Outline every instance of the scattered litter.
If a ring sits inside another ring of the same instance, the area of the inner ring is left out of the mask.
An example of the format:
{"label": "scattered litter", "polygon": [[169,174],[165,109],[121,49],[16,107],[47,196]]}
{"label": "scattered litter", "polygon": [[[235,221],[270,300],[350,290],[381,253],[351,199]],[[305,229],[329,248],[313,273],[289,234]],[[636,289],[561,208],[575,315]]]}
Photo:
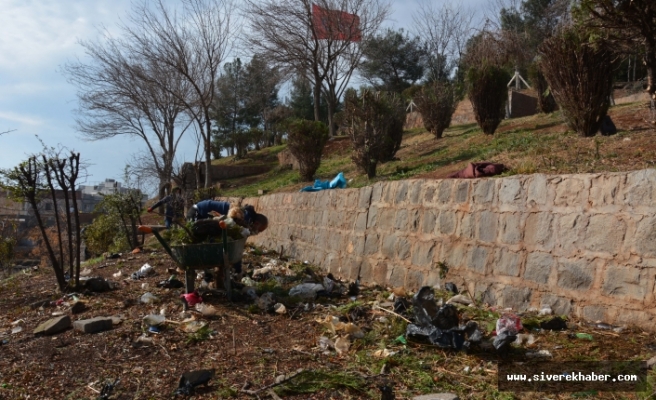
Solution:
{"label": "scattered litter", "polygon": [[89,290],[93,292],[105,292],[111,290],[110,284],[105,279],[98,277],[92,278],[85,281],[85,287]]}
{"label": "scattered litter", "polygon": [[122,276],[122,271],[119,271],[113,274],[111,275],[115,278],[121,278]]}
{"label": "scattered litter", "polygon": [[512,343],[516,346],[521,346],[525,343],[528,347],[529,346],[533,345],[536,341],[536,340],[533,334],[517,334],[517,339]]}
{"label": "scattered litter", "polygon": [[167,288],[171,289],[180,288],[184,287],[184,283],[179,280],[175,278],[175,275],[173,275],[166,280],[163,280],[157,283],[157,287],[163,288]]}
{"label": "scattered litter", "polygon": [[187,307],[192,307],[199,303],[202,303],[203,301],[202,297],[199,295],[197,291],[193,292],[179,295],[181,296],[180,297]]}
{"label": "scattered litter", "polygon": [[201,313],[204,317],[214,317],[220,314],[219,313],[218,311],[214,306],[201,303],[198,304],[196,304],[196,310]]}
{"label": "scattered litter", "polygon": [[592,341],[594,339],[592,335],[587,333],[576,333],[576,335],[575,336],[580,339],[584,339]]}
{"label": "scattered litter", "polygon": [[148,332],[158,334],[162,331],[157,327],[151,325],[148,329]]}
{"label": "scattered litter", "polygon": [[93,271],[92,270],[88,268],[85,268],[78,274],[82,277],[87,277],[91,275]]}
{"label": "scattered litter", "polygon": [[242,278],[241,283],[248,287],[255,287],[257,284],[254,280],[247,276],[246,276]]}
{"label": "scattered litter", "polygon": [[547,350],[538,350],[540,351],[531,352],[527,352],[526,355],[527,358],[551,358],[553,357],[551,353]]}
{"label": "scattered litter", "polygon": [[410,304],[407,299],[398,296],[394,302],[394,312],[400,314],[405,314],[410,307]]}
{"label": "scattered litter", "polygon": [[115,381],[106,383],[101,390],[99,396],[96,400],[108,400],[111,396],[113,389],[117,386],[120,381],[119,377]]}
{"label": "scattered litter", "polygon": [[190,333],[194,333],[201,329],[207,325],[207,323],[200,321],[193,320],[188,322],[183,325],[183,330],[186,332]]}
{"label": "scattered litter", "polygon": [[276,303],[273,308],[276,313],[281,315],[286,313],[286,308],[284,304],[280,303]]}
{"label": "scattered litter", "polygon": [[256,301],[258,298],[258,296],[254,287],[249,286],[245,286],[242,290],[242,293],[253,301]]}
{"label": "scattered litter", "polygon": [[154,271],[153,267],[146,263],[139,270],[135,272],[131,276],[133,280],[138,280],[144,278],[153,273],[154,273]]}
{"label": "scattered litter", "polygon": [[567,328],[567,324],[565,320],[560,317],[557,316],[547,321],[544,321],[539,324],[542,329],[556,331],[566,330]]}
{"label": "scattered litter", "polygon": [[544,307],[539,311],[538,315],[541,316],[551,315],[553,312],[551,308],[549,307]]}
{"label": "scattered litter", "polygon": [[387,358],[387,357],[395,355],[397,352],[393,351],[389,351],[386,347],[385,349],[379,350],[378,350],[373,353],[374,357],[383,358]]}
{"label": "scattered litter", "polygon": [[215,374],[215,369],[209,370],[203,370],[191,371],[183,373],[180,379],[178,388],[175,392],[176,395],[180,394],[187,395],[191,395],[196,387],[201,385],[208,386],[209,381],[213,378]]}
{"label": "scattered litter", "polygon": [[389,323],[389,319],[383,316],[380,317],[376,320],[381,323],[385,324]]}
{"label": "scattered litter", "polygon": [[469,374],[471,370],[472,369],[468,366],[465,366],[464,370],[463,368],[463,372],[466,374]]}
{"label": "scattered litter", "polygon": [[143,318],[144,323],[148,326],[154,327],[159,326],[165,322],[165,316],[161,315],[154,314],[150,314]]}
{"label": "scattered litter", "polygon": [[147,289],[149,286],[149,284],[147,283],[142,283],[141,288],[143,289]]}
{"label": "scattered litter", "polygon": [[271,292],[267,292],[263,294],[256,300],[256,305],[263,311],[271,311],[276,303],[275,295]]}
{"label": "scattered litter", "polygon": [[295,286],[289,290],[289,297],[299,297],[303,299],[315,299],[320,291],[325,290],[323,285],[319,284],[311,283],[305,283]]}
{"label": "scattered litter", "polygon": [[461,294],[459,294],[450,298],[447,302],[447,304],[461,304],[467,306],[473,304],[473,301],[468,297]]}
{"label": "scattered litter", "polygon": [[319,346],[322,351],[326,351],[329,350],[334,349],[335,345],[330,339],[322,335],[319,339]]}
{"label": "scattered litter", "polygon": [[493,342],[494,347],[499,353],[503,353],[507,351],[511,343],[515,342],[518,333],[523,328],[519,317],[511,313],[505,313],[497,320],[496,327],[496,336]]}
{"label": "scattered litter", "polygon": [[335,342],[335,349],[339,355],[343,354],[348,352],[349,349],[351,344],[348,338],[348,336],[340,336]]}
{"label": "scattered litter", "polygon": [[445,283],[445,289],[450,292],[456,295],[460,293],[459,292],[455,283],[450,282],[446,282],[448,283]]}
{"label": "scattered litter", "polygon": [[148,292],[141,296],[140,301],[141,303],[146,304],[151,304],[155,303],[159,301],[159,298],[153,295],[152,293]]}
{"label": "scattered litter", "polygon": [[407,345],[407,341],[404,335],[399,335],[394,341],[402,344]]}
{"label": "scattered litter", "polygon": [[12,328],[11,333],[11,334],[15,334],[19,333],[23,331],[23,327],[19,325]]}

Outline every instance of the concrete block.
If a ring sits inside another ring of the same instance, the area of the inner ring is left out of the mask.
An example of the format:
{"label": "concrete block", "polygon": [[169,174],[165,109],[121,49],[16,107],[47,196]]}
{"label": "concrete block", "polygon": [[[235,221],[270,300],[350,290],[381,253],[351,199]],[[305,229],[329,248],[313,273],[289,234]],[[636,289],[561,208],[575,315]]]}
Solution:
{"label": "concrete block", "polygon": [[59,316],[60,317],[53,318],[41,324],[34,329],[33,334],[38,335],[42,334],[45,335],[52,335],[67,330],[71,325],[71,320],[69,315]]}
{"label": "concrete block", "polygon": [[575,290],[585,290],[590,288],[592,284],[595,270],[595,266],[583,258],[578,260],[564,261],[559,263],[558,268],[558,286],[561,288]]}
{"label": "concrete block", "polygon": [[364,251],[364,255],[372,255],[378,253],[379,249],[379,245],[380,239],[379,235],[376,233],[368,233],[365,238]]}
{"label": "concrete block", "polygon": [[554,258],[549,253],[537,252],[532,252],[527,255],[526,266],[523,278],[540,284],[547,284],[550,275],[552,267],[554,264]]}
{"label": "concrete block", "polygon": [[494,212],[488,211],[482,211],[480,215],[477,227],[477,239],[481,241],[491,243],[495,242],[497,234],[498,219],[498,215]]}
{"label": "concrete block", "polygon": [[531,213],[527,218],[525,224],[525,244],[535,246],[540,246],[547,250],[551,249],[553,245],[552,223],[553,219],[553,214],[544,212],[542,213]]}
{"label": "concrete block", "polygon": [[548,188],[546,176],[543,174],[536,174],[532,175],[528,183],[527,198],[527,206],[532,207],[541,206],[546,204],[548,200]]}
{"label": "concrete block", "polygon": [[605,271],[602,291],[605,295],[617,297],[625,297],[636,300],[644,300],[647,293],[654,285],[654,280],[653,276],[649,276],[641,271],[641,269],[633,266],[627,266],[609,265]]}
{"label": "concrete block", "polygon": [[[438,219],[437,230],[438,234],[446,235],[450,235],[454,234],[456,227],[456,213],[449,210],[441,211]],[[473,229],[471,230],[468,237],[472,237]],[[473,222],[470,214],[464,214],[469,216],[469,220]]]}
{"label": "concrete block", "polygon": [[591,216],[585,234],[584,247],[590,251],[601,252],[606,252],[614,255],[619,252],[624,241],[627,227],[626,223],[615,215],[606,215],[600,214]]}
{"label": "concrete block", "polygon": [[428,269],[433,265],[433,258],[436,244],[433,240],[429,242],[416,242],[413,249],[412,254],[412,264],[418,266]]}
{"label": "concrete block", "polygon": [[517,213],[503,213],[499,215],[499,222],[500,232],[499,239],[502,243],[511,244],[517,244],[522,241],[521,214]]}
{"label": "concrete block", "polygon": [[510,286],[505,286],[502,292],[503,303],[503,307],[507,308],[511,308],[517,311],[525,311],[529,307],[531,299],[532,293],[531,289],[527,288],[517,288]]}
{"label": "concrete block", "polygon": [[112,329],[113,325],[112,319],[108,317],[95,317],[95,318],[83,320],[80,320],[73,322],[74,329],[83,333],[95,333],[104,331]]}
{"label": "concrete block", "polygon": [[509,250],[505,248],[501,248],[496,250],[495,262],[493,266],[493,271],[495,275],[501,275],[512,276],[516,277],[519,276],[521,264],[521,253],[514,252]]}

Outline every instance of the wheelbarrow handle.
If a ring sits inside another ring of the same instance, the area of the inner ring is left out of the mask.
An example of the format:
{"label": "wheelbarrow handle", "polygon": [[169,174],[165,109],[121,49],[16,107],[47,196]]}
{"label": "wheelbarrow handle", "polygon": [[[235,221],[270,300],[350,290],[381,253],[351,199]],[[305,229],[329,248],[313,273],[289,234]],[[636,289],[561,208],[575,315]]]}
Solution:
{"label": "wheelbarrow handle", "polygon": [[158,231],[149,226],[140,225],[137,230],[142,233],[152,233],[160,243],[164,249],[176,263],[180,265],[180,263],[173,254],[168,244],[161,236]]}

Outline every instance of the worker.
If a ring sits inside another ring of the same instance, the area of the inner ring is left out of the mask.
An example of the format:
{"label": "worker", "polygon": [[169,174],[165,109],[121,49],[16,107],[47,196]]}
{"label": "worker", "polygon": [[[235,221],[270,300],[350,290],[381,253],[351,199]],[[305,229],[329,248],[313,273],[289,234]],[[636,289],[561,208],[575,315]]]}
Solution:
{"label": "worker", "polygon": [[187,220],[194,221],[212,218],[214,214],[224,215],[234,220],[239,225],[248,229],[251,235],[255,235],[265,230],[268,226],[268,219],[262,214],[258,214],[255,210],[253,206],[249,205],[242,207],[231,207],[229,202],[210,200],[204,200],[192,206],[187,213]]}
{"label": "worker", "polygon": [[154,209],[162,205],[166,205],[165,210],[165,223],[166,229],[170,229],[172,223],[181,220],[184,214],[184,200],[182,196],[182,192],[180,187],[173,187],[171,193],[160,200],[152,206],[147,209],[148,213],[152,213]]}

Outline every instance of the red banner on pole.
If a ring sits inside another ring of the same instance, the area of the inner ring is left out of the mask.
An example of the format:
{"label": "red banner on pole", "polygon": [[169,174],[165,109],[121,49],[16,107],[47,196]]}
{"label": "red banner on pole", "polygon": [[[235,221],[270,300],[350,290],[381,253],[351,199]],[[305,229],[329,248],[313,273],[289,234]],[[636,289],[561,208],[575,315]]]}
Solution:
{"label": "red banner on pole", "polygon": [[361,40],[361,32],[359,26],[359,18],[357,15],[348,13],[342,11],[325,9],[313,4],[312,9],[313,22],[315,33],[318,39],[328,39],[349,41],[356,42]]}

